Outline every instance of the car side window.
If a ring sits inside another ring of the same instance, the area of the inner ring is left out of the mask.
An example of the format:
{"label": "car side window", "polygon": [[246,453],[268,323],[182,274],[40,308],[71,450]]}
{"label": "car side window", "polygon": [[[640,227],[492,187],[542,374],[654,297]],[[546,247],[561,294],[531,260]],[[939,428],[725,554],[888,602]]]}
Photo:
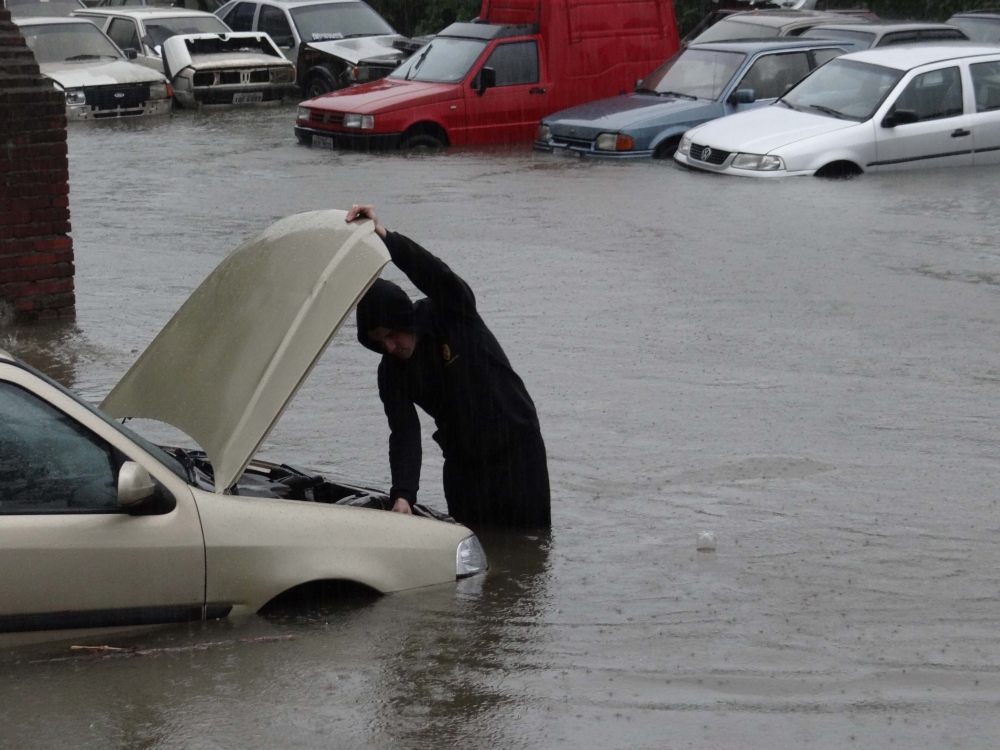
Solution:
{"label": "car side window", "polygon": [[1000,110],[1000,61],[977,63],[969,65],[974,90],[977,112]]}
{"label": "car side window", "polygon": [[124,49],[131,48],[138,51],[141,49],[137,30],[134,22],[129,19],[117,18],[112,20],[107,32],[108,36],[112,39],[119,48]]}
{"label": "car side window", "polygon": [[246,32],[252,31],[253,22],[257,4],[244,2],[236,5],[223,20],[233,31]]}
{"label": "car side window", "polygon": [[831,60],[844,54],[844,50],[837,48],[830,48],[826,49],[813,50],[812,54],[814,59],[815,67],[820,67]]}
{"label": "car side window", "polygon": [[806,51],[783,54],[771,54],[762,56],[754,63],[738,85],[739,89],[753,89],[757,100],[777,98],[783,95],[795,84],[811,71]]}
{"label": "car side window", "polygon": [[0,515],[33,513],[52,514],[82,512],[121,512],[117,502],[116,469],[111,447],[78,423],[33,394],[11,383],[0,383],[0,419],[3,425],[0,438]]}
{"label": "car side window", "polygon": [[539,66],[537,41],[524,41],[500,44],[493,50],[483,67],[492,67],[496,72],[496,87],[539,83]]}
{"label": "car side window", "polygon": [[292,30],[283,10],[274,6],[262,5],[258,20],[258,31],[264,32],[270,35],[275,42],[287,46],[294,43]]}
{"label": "car side window", "polygon": [[957,66],[932,71],[916,76],[907,86],[897,99],[890,110],[889,114],[899,110],[910,110],[916,113],[917,122],[951,117],[963,114],[963,92],[960,71]]}
{"label": "car side window", "polygon": [[896,32],[884,35],[877,45],[877,47],[883,47],[904,44],[913,43],[918,40],[917,31],[906,31],[904,32]]}

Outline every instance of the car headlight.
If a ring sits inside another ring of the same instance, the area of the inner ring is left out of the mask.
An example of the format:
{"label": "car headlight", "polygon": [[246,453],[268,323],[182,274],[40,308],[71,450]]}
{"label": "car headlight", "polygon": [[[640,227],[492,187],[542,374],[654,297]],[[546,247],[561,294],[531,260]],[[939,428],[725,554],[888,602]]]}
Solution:
{"label": "car headlight", "polygon": [[760,171],[775,171],[784,169],[784,165],[782,159],[778,156],[738,153],[732,163],[732,168]]}
{"label": "car headlight", "polygon": [[692,140],[688,135],[684,135],[681,139],[677,149],[678,152],[684,155],[689,154]]}
{"label": "car headlight", "polygon": [[485,572],[489,568],[485,552],[476,535],[472,535],[459,542],[456,553],[456,578],[459,579]]}
{"label": "car headlight", "polygon": [[154,83],[150,85],[150,99],[162,99],[167,98],[172,95],[168,91],[168,83]]}
{"label": "car headlight", "polygon": [[632,138],[624,134],[604,133],[598,136],[596,140],[596,149],[606,151],[628,151],[632,150],[634,146],[634,142]]}
{"label": "car headlight", "polygon": [[544,124],[540,124],[538,130],[537,136],[537,140],[546,142],[550,140],[551,135],[551,131],[549,126]]}
{"label": "car headlight", "polygon": [[282,83],[292,83],[295,79],[295,71],[294,67],[289,66],[285,67],[276,67],[270,69],[270,82],[275,84]]}
{"label": "car headlight", "polygon": [[297,110],[297,120],[308,121],[310,118],[311,112],[309,108],[303,106],[299,106]]}
{"label": "car headlight", "polygon": [[86,103],[85,91],[77,89],[78,90],[69,90],[65,91],[66,105],[71,106],[82,105]]}
{"label": "car headlight", "polygon": [[343,125],[345,128],[374,129],[374,115],[346,114],[343,121]]}

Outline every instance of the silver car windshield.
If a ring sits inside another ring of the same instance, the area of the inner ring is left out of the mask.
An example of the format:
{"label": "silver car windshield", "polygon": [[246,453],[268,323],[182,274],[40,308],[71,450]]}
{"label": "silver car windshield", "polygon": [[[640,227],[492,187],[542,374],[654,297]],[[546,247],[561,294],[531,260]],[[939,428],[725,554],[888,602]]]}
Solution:
{"label": "silver car windshield", "polygon": [[379,14],[363,3],[342,3],[336,3],[304,6],[292,9],[291,13],[302,41],[325,41],[358,37],[396,34],[394,30]]}
{"label": "silver car windshield", "polygon": [[646,78],[637,90],[661,94],[676,93],[686,96],[715,100],[719,97],[747,56],[742,53],[694,49],[688,48],[664,63]]}
{"label": "silver car windshield", "polygon": [[449,38],[438,38],[416,52],[389,76],[389,78],[430,82],[447,82],[452,83],[460,81],[465,77],[486,46],[486,41]]}
{"label": "silver car windshield", "polygon": [[981,17],[957,17],[949,20],[948,23],[959,28],[973,41],[991,43],[1000,43],[1000,19]]}
{"label": "silver car windshield", "polygon": [[817,69],[778,101],[798,110],[844,119],[863,121],[869,119],[903,75],[904,71],[858,62],[837,59]]}
{"label": "silver car windshield", "polygon": [[89,23],[64,23],[66,24],[22,25],[20,30],[39,64],[107,59],[121,60],[122,56],[117,47],[95,26]]}
{"label": "silver car windshield", "polygon": [[748,23],[732,19],[724,19],[711,26],[690,43],[695,44],[705,42],[714,42],[756,38],[771,38],[780,36],[780,27],[756,23]]}
{"label": "silver car windshield", "polygon": [[145,27],[146,33],[155,45],[161,45],[167,39],[175,35],[208,33],[219,34],[227,34],[231,31],[221,20],[213,16],[201,16],[198,17],[156,18],[145,21]]}

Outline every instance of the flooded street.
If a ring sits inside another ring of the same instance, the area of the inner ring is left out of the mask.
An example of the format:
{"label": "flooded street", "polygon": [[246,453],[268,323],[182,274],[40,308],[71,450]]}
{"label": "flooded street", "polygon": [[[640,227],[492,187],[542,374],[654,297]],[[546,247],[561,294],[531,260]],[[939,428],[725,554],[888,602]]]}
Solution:
{"label": "flooded street", "polygon": [[[533,153],[526,147],[431,154],[364,155],[300,148],[292,135],[294,109],[181,115],[164,124],[70,129],[70,176],[78,316],[74,324],[0,334],[6,347],[98,403],[207,273],[232,249],[282,216],[373,201],[383,222],[434,251],[471,284],[483,315],[535,400],[548,449],[553,499],[551,536],[483,535],[492,568],[485,579],[340,604],[307,614],[292,612],[17,648],[0,653],[0,748],[490,748],[988,748],[1000,732],[1000,507],[1000,347],[1000,195],[997,169],[923,171],[845,181],[728,179],[682,171],[669,163],[593,163]],[[351,316],[267,441],[260,455],[377,486],[389,486],[388,430],[376,387],[377,356],[358,345]],[[440,456],[424,416],[422,502],[444,509]],[[167,650],[131,658],[69,651],[71,642]],[[696,534],[713,530],[717,552],[696,552]]]}

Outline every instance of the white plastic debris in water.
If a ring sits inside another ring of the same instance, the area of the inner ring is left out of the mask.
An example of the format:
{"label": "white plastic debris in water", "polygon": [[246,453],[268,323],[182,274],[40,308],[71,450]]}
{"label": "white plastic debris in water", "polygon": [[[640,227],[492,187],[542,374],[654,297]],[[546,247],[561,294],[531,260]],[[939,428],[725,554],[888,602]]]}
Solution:
{"label": "white plastic debris in water", "polygon": [[716,551],[716,538],[714,532],[710,531],[700,531],[697,535],[697,551]]}

